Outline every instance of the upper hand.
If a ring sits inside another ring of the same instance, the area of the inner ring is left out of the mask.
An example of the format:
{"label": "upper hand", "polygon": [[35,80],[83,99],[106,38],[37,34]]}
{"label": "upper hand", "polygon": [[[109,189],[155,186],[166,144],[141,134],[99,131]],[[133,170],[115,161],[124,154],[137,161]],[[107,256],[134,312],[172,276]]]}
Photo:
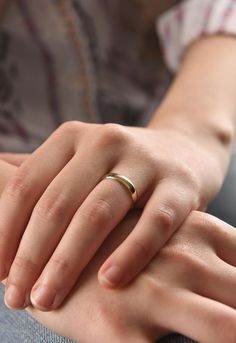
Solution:
{"label": "upper hand", "polygon": [[[33,153],[20,166],[5,188],[0,200],[0,233],[1,237],[0,250],[0,273],[3,280],[8,274],[8,288],[5,299],[9,307],[20,308],[27,306],[31,300],[34,305],[42,309],[52,309],[58,307],[72,288],[81,272],[110,232],[121,221],[132,206],[131,196],[123,186],[112,180],[102,179],[104,175],[112,171],[126,176],[132,180],[138,191],[139,198],[135,206],[144,209],[141,218],[125,241],[106,260],[99,273],[99,279],[103,284],[113,287],[124,285],[142,270],[185,219],[191,210],[205,208],[208,202],[213,198],[222,182],[222,175],[214,158],[204,145],[191,139],[188,135],[172,130],[125,127],[114,124],[99,125],[76,122],[67,122],[61,126]],[[115,267],[110,274],[114,278],[109,280],[104,276],[109,267]]]}

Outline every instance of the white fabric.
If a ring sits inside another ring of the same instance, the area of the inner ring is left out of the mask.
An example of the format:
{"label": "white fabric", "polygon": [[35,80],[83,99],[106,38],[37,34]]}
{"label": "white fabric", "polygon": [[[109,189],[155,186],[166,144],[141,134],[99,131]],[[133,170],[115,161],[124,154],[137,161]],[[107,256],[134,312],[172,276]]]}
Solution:
{"label": "white fabric", "polygon": [[186,48],[195,40],[203,35],[207,35],[211,34],[220,33],[236,34],[236,0],[185,0],[164,13],[157,21],[157,29],[163,49],[165,61],[168,67],[171,71],[176,72],[180,65],[182,57]]}

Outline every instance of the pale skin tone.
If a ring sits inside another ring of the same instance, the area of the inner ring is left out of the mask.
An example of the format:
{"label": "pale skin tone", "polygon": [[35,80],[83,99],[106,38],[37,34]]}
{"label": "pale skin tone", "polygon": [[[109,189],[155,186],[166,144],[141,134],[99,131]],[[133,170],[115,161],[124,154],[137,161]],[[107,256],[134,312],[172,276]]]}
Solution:
{"label": "pale skin tone", "polygon": [[28,312],[44,324],[57,332],[83,343],[89,343],[95,341],[99,343],[120,342],[154,343],[157,339],[171,332],[179,332],[201,343],[236,343],[236,310],[235,290],[236,284],[236,233],[235,229],[211,216],[198,212],[192,212],[186,221],[144,271],[131,283],[126,287],[116,290],[107,290],[98,283],[97,274],[100,265],[111,252],[133,227],[139,218],[139,214],[134,212],[129,215],[117,228],[107,240],[102,248],[85,270],[71,295],[58,311],[43,312],[30,308]]}
{"label": "pale skin tone", "polygon": [[[101,125],[72,122],[65,123],[48,138],[34,153],[24,160],[7,184],[0,200],[0,211],[1,215],[0,230],[1,237],[0,268],[1,280],[8,276],[7,290],[5,300],[8,306],[14,308],[24,308],[32,302],[34,306],[44,310],[57,308],[68,294],[86,265],[109,234],[126,215],[132,206],[131,197],[122,185],[110,180],[100,181],[105,174],[112,171],[125,175],[131,179],[137,188],[140,197],[135,207],[143,209],[141,217],[126,240],[111,254],[101,267],[98,274],[100,283],[107,287],[120,287],[125,285],[142,270],[181,224],[192,210],[203,210],[215,196],[223,182],[230,155],[230,151],[235,129],[235,114],[236,102],[235,97],[236,81],[235,68],[236,46],[234,38],[217,36],[200,40],[191,46],[187,52],[179,74],[162,104],[147,128],[124,127],[117,125]],[[66,269],[70,271],[68,276],[60,271]]]}
{"label": "pale skin tone", "polygon": [[[70,122],[64,124],[55,131],[37,150],[24,160],[7,184],[0,199],[0,233],[1,237],[0,256],[0,279],[8,278],[5,302],[11,308],[23,308],[33,303],[35,307],[45,310],[56,309],[70,292],[80,274],[105,239],[125,216],[132,206],[132,200],[125,188],[115,181],[101,180],[104,174],[113,171],[127,176],[135,183],[139,194],[139,199],[135,206],[142,209],[142,215],[132,231],[121,245],[113,251],[101,267],[98,274],[99,281],[103,286],[116,288],[123,286],[133,279],[151,260],[158,251],[168,240],[192,210],[203,210],[216,195],[225,177],[235,130],[235,108],[236,72],[234,67],[236,55],[236,45],[234,37],[218,36],[199,40],[188,49],[180,71],[168,94],[147,128],[134,128],[111,124],[105,125]],[[67,269],[70,273],[61,273],[61,269]]]}
{"label": "pale skin tone", "polygon": [[[107,290],[98,282],[97,273],[101,265],[115,248],[126,238],[138,221],[141,211],[132,211],[116,228],[103,244],[97,253],[84,270],[78,282],[61,307],[55,311],[43,312],[30,306],[26,310],[34,317],[53,331],[82,343],[89,343],[95,341],[99,343],[122,342],[153,343],[157,339],[171,332],[178,332],[202,343],[235,343],[236,339],[236,302],[235,298],[236,276],[236,233],[235,229],[223,222],[205,213],[193,211],[175,234],[153,259],[151,263],[126,287],[116,290]],[[15,172],[16,167],[1,161],[0,193],[8,178]],[[13,161],[14,157],[8,156],[9,160]]]}

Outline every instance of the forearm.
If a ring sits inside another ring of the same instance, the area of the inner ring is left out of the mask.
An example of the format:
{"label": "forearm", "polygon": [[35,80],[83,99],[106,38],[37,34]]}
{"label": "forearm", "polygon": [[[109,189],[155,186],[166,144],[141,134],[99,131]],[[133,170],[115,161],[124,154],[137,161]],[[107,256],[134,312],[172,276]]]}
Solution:
{"label": "forearm", "polygon": [[223,148],[224,151],[229,152],[235,136],[236,120],[236,70],[235,66],[236,56],[236,39],[229,36],[210,36],[200,39],[191,45],[185,55],[180,70],[168,92],[166,97],[158,110],[154,115],[148,126],[153,128],[164,126],[172,127],[187,131],[192,135],[201,135],[213,139],[212,142],[216,142],[219,148]]}

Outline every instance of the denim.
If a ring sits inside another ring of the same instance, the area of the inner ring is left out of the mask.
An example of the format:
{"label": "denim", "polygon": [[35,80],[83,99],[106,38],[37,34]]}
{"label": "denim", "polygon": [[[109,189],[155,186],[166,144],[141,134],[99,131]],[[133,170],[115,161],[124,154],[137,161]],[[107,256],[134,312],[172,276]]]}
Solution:
{"label": "denim", "polygon": [[75,342],[66,338],[58,336],[43,326],[35,320],[25,311],[13,311],[7,308],[3,301],[4,287],[2,284],[0,287],[0,342],[3,343],[73,343]]}
{"label": "denim", "polygon": [[[34,319],[25,311],[14,311],[10,310],[5,306],[3,301],[4,287],[3,285],[0,285],[0,342],[3,343],[75,343],[75,341],[70,340],[64,337],[58,335],[49,330]],[[171,336],[164,338],[159,341],[161,343],[193,343],[193,341],[183,337],[179,335],[171,335]]]}

